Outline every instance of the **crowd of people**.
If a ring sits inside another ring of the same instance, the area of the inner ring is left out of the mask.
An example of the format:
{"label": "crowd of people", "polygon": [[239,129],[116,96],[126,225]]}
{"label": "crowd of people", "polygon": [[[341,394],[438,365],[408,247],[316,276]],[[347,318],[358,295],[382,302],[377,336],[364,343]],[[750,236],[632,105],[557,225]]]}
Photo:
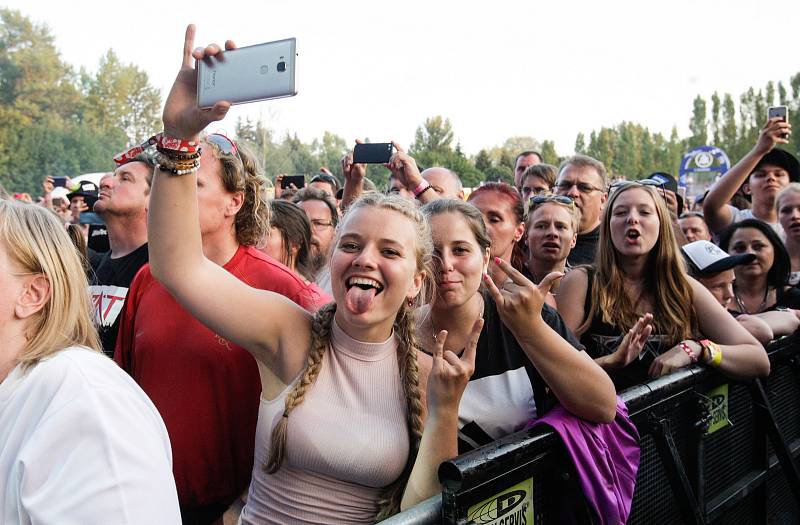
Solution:
{"label": "crowd of people", "polygon": [[[248,149],[225,135],[203,131],[228,113],[227,102],[202,111],[197,105],[193,62],[225,52],[217,45],[194,49],[194,28],[189,26],[180,70],[164,107],[163,132],[151,138],[155,152],[140,146],[115,158],[116,168],[99,183],[71,184],[67,199],[52,199],[53,179],[45,179],[41,203],[0,200],[0,285],[3,289],[0,367],[0,523],[145,523],[222,524],[224,516],[238,515],[239,523],[373,523],[440,492],[436,474],[439,463],[526,427],[556,411],[587,424],[625,428],[625,411],[615,394],[622,389],[697,363],[739,380],[769,375],[770,365],[763,345],[800,327],[800,163],[782,148],[792,127],[776,118],[766,123],[754,148],[695,202],[683,199],[674,176],[660,171],[642,179],[612,182],[602,162],[577,154],[554,166],[543,163],[539,153],[525,150],[515,159],[514,184],[491,182],[469,191],[454,171],[436,165],[422,170],[398,143],[386,167],[391,173],[387,189],[377,190],[349,153],[342,160],[343,182],[325,170],[303,187],[290,187],[267,199],[267,178]],[[728,204],[741,189],[753,203],[742,210]]]}

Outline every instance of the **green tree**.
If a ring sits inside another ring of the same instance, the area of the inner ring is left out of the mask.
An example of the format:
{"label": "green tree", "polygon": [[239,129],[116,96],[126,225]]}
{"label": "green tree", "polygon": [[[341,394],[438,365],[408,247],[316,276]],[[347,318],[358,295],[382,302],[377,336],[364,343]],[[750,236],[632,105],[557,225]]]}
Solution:
{"label": "green tree", "polygon": [[101,59],[96,73],[92,78],[84,73],[83,83],[86,94],[86,103],[85,120],[90,124],[105,130],[123,129],[129,143],[139,143],[160,128],[160,116],[161,99],[159,91],[149,83],[148,75],[133,64],[122,64],[115,53],[110,48]]}
{"label": "green tree", "polygon": [[540,153],[541,151],[543,162],[557,166],[559,163],[559,156],[556,151],[554,141],[546,140],[542,142]]}
{"label": "green tree", "polygon": [[444,153],[452,150],[452,142],[454,137],[450,120],[438,115],[425,120],[424,124],[417,128],[415,135],[415,139],[409,151],[413,155],[421,153]]}
{"label": "green tree", "polygon": [[692,134],[688,141],[689,147],[694,147],[708,144],[708,125],[706,109],[706,101],[699,95],[693,100],[693,110],[691,119],[689,123],[689,128]]}

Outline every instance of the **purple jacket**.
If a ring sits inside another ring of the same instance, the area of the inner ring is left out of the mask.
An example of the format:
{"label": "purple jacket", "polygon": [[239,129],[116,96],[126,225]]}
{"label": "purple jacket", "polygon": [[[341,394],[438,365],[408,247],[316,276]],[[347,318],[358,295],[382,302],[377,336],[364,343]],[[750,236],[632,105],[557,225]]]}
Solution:
{"label": "purple jacket", "polygon": [[589,504],[603,525],[614,525],[625,524],[629,516],[640,458],[639,436],[636,428],[628,417],[627,408],[622,400],[617,396],[617,412],[613,422],[606,424],[592,423],[579,418],[560,406],[556,406],[543,417],[532,422],[531,426],[546,424],[553,428],[562,440],[574,464],[582,490]]}

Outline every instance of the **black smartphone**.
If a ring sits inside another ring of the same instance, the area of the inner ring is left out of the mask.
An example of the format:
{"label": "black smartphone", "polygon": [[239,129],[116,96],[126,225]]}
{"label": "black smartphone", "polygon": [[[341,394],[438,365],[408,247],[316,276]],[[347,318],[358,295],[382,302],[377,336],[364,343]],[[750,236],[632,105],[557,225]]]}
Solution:
{"label": "black smartphone", "polygon": [[353,162],[361,164],[384,164],[389,162],[393,152],[393,145],[390,143],[368,143],[364,144],[356,144],[353,153]]}
{"label": "black smartphone", "polygon": [[284,189],[290,188],[293,183],[295,187],[299,189],[305,186],[305,175],[287,175],[282,178],[281,184],[281,188]]}
{"label": "black smartphone", "polygon": [[[788,122],[788,106],[775,106],[768,108],[768,119],[770,120],[774,118],[781,118],[784,122]],[[788,133],[783,133],[780,137],[784,139],[788,139]]]}
{"label": "black smartphone", "polygon": [[54,176],[53,178],[52,176],[54,188],[55,187],[66,187],[67,179],[67,177],[63,176]]}

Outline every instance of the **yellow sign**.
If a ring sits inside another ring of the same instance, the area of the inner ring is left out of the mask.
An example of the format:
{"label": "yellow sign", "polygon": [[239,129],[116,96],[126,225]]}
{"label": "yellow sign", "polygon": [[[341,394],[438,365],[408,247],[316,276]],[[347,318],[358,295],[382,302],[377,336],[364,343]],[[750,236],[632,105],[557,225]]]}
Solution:
{"label": "yellow sign", "polygon": [[731,424],[728,415],[728,408],[729,388],[729,384],[724,384],[706,393],[708,399],[706,402],[707,408],[711,416],[709,426],[705,434],[710,434]]}
{"label": "yellow sign", "polygon": [[533,479],[529,478],[469,508],[467,518],[476,525],[533,525],[534,521],[533,510]]}

